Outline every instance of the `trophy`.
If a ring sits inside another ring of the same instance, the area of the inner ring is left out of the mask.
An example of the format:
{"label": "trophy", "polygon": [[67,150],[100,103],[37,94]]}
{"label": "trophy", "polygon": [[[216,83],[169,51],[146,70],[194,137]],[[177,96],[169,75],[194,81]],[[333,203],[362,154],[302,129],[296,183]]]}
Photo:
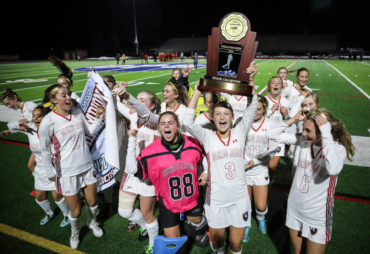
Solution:
{"label": "trophy", "polygon": [[206,75],[200,79],[199,88],[201,90],[213,91],[246,96],[252,94],[253,86],[248,86],[249,75],[246,71],[255,56],[258,44],[255,40],[256,38],[256,32],[250,31],[250,23],[246,16],[240,13],[234,12],[226,15],[221,21],[219,27],[212,28],[212,35],[208,36],[207,67]]}

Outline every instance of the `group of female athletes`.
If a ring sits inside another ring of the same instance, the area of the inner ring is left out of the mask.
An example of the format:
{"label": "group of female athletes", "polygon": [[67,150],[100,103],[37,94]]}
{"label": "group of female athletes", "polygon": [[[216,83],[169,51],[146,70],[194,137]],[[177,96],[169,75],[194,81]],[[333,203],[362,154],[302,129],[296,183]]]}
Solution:
{"label": "group of female athletes", "polygon": [[[253,96],[242,96],[199,91],[197,84],[188,96],[189,86],[187,79],[192,69],[175,69],[163,89],[163,102],[151,91],[142,91],[135,97],[130,94],[128,83],[122,82],[117,85],[113,76],[105,76],[104,80],[117,98],[116,110],[124,131],[122,144],[125,161],[119,164],[124,165],[116,179],[120,181],[118,208],[118,213],[129,220],[127,231],[131,232],[140,225],[139,240],[150,239],[144,253],[153,253],[154,237],[163,229],[164,236],[171,238],[186,234],[197,245],[203,247],[209,244],[214,253],[242,253],[242,242],[249,241],[250,235],[253,199],[260,233],[265,234],[269,231],[266,216],[268,211],[267,200],[269,183],[280,157],[287,153],[290,145],[294,145],[292,176],[293,181],[288,200],[286,223],[295,252],[324,253],[326,245],[331,237],[334,196],[337,179],[346,159],[351,160],[355,149],[343,123],[332,115],[327,109],[321,108],[318,97],[306,85],[310,72],[304,67],[296,71],[297,83],[287,80],[288,68],[280,68],[275,76],[268,81],[268,96],[257,95],[253,79],[258,70],[253,61],[247,70],[249,74],[249,85],[253,87]],[[98,211],[96,179],[87,140],[98,133],[102,125],[105,111],[103,106],[96,108],[96,118],[92,124],[88,123],[83,113],[76,107],[79,97],[69,90],[73,84],[71,70],[59,59],[52,56],[49,60],[63,73],[58,78],[58,83],[46,88],[42,107],[22,99],[9,88],[1,96],[2,102],[9,108],[21,111],[23,120],[7,124],[9,129],[1,132],[2,136],[17,132],[25,133],[29,138],[32,154],[28,164],[35,178],[36,202],[46,213],[40,224],[47,224],[54,216],[48,197],[49,190],[64,215],[61,227],[71,224],[72,234],[70,238],[71,248],[76,249],[80,242],[79,236],[81,208],[80,191],[84,193],[88,220],[87,225],[98,238],[104,234],[96,218]],[[103,193],[111,210],[112,189]],[[228,245],[225,240],[225,229],[229,230]],[[180,232],[180,223],[184,219],[184,232]],[[140,209],[135,206],[138,195],[140,199]],[[155,212],[158,207],[160,216],[158,221]]]}

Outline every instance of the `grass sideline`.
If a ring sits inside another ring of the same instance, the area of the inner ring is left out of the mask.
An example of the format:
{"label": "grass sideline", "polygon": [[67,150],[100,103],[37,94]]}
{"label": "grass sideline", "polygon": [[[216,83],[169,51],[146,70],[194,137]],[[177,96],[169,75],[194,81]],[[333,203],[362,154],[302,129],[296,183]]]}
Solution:
{"label": "grass sideline", "polygon": [[[0,202],[4,208],[0,210],[0,223],[4,224],[63,245],[69,246],[70,227],[58,228],[62,218],[60,214],[44,227],[38,224],[44,214],[29,194],[33,187],[33,179],[27,168],[27,164],[30,153],[29,148],[0,143],[0,162],[3,182],[0,186],[1,195]],[[327,108],[338,118],[342,120],[352,135],[369,137],[370,119],[363,116],[370,104],[368,99],[337,72],[323,61],[299,61],[289,69],[304,67],[310,69],[310,78],[307,85],[319,95],[321,106]],[[340,200],[335,200],[334,218],[332,239],[327,246],[326,253],[369,253],[370,224],[367,218],[370,211],[370,205]],[[269,229],[267,235],[261,235],[258,230],[255,218],[252,219],[251,240],[242,244],[244,252],[261,253],[292,253],[292,248],[285,222],[286,202],[288,193],[274,189],[270,189],[268,198],[269,202],[269,211],[267,215]],[[105,231],[105,236],[98,240],[85,226],[82,230],[82,241],[78,250],[87,253],[142,253],[148,240],[141,242],[137,241],[138,231],[127,233],[126,228],[128,221],[117,214],[117,204],[114,205],[115,214],[109,218],[100,218],[99,220]],[[41,98],[46,85],[55,83],[58,73],[55,68],[45,61],[41,63],[0,65],[0,88],[25,89],[16,91],[25,100],[36,100]],[[114,75],[118,81],[131,81],[135,86],[129,87],[129,91],[136,96],[140,91],[149,89],[156,93],[161,93],[164,83],[170,75],[171,71],[149,71],[136,73],[99,72],[103,75]],[[338,177],[337,192],[370,197],[369,168],[346,165]],[[362,64],[331,60],[327,62],[339,70],[364,91],[369,94],[370,67]],[[274,75],[279,67],[291,65],[295,60],[256,60],[259,70],[255,80],[258,92],[265,87],[269,78]],[[16,253],[49,253],[50,251],[2,233],[0,233],[0,246],[2,251]],[[291,159],[281,159],[275,177],[275,182],[290,185],[288,174],[291,164]],[[86,73],[75,72],[73,91],[82,91],[86,81]],[[200,77],[205,76],[205,68],[192,71],[189,81],[193,86]],[[65,62],[72,68],[96,65],[97,61]],[[211,253],[210,247],[200,248],[193,246],[190,253]],[[5,138],[27,142],[27,136],[20,134],[14,134]],[[32,79],[31,83],[18,82],[10,83],[5,81],[15,81],[22,79]],[[113,61],[99,61],[97,65],[111,65]],[[86,214],[83,208],[81,226],[86,220]],[[118,200],[118,188],[114,193],[114,201]],[[1,131],[6,128],[6,123],[0,122]],[[288,78],[295,81],[294,73]],[[146,83],[159,83],[150,85]],[[52,202],[53,208],[57,206]]]}

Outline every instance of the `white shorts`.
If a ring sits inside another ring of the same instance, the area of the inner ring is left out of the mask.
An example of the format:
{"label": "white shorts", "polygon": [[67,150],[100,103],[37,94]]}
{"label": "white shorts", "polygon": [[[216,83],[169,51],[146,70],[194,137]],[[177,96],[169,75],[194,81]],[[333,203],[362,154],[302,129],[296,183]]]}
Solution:
{"label": "white shorts", "polygon": [[67,177],[56,177],[56,189],[58,193],[63,195],[64,196],[71,196],[77,194],[75,193],[79,193],[80,189],[84,188],[88,185],[95,184],[97,183],[97,180],[93,173],[94,169],[93,166],[92,168],[75,176]]}
{"label": "white shorts", "polygon": [[268,185],[270,181],[268,172],[255,176],[250,176],[246,175],[247,185],[251,186],[255,185],[257,186]]}
{"label": "white shorts", "polygon": [[217,229],[225,228],[231,225],[238,228],[243,228],[251,225],[251,204],[249,199],[245,201],[225,207],[220,207],[210,206],[204,203],[205,212],[205,216],[207,220],[209,227]]}
{"label": "white shorts", "polygon": [[38,190],[47,191],[51,191],[56,190],[56,188],[55,183],[49,180],[47,176],[46,171],[36,166],[34,170],[34,179],[35,181],[34,188]]}
{"label": "white shorts", "polygon": [[287,212],[286,221],[286,226],[291,229],[296,230],[301,232],[301,236],[306,238],[313,242],[321,244],[327,244],[331,238],[332,227],[328,228],[324,227],[318,227],[316,226],[312,227],[298,220],[288,213]]}
{"label": "white shorts", "polygon": [[141,196],[150,197],[156,196],[155,192],[155,188],[153,184],[147,184],[146,181],[143,181],[131,174],[124,173],[121,183],[120,188],[121,192],[122,191],[133,193]]}

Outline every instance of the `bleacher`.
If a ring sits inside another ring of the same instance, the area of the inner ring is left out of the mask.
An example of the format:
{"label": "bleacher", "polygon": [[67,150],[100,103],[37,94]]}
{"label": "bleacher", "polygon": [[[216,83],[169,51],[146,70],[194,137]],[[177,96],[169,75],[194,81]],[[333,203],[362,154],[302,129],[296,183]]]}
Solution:
{"label": "bleacher", "polygon": [[190,38],[176,38],[168,40],[168,41],[159,48],[158,48],[157,52],[181,52],[181,51],[185,53],[194,52],[205,52],[207,51],[208,41],[208,37],[192,37]]}

